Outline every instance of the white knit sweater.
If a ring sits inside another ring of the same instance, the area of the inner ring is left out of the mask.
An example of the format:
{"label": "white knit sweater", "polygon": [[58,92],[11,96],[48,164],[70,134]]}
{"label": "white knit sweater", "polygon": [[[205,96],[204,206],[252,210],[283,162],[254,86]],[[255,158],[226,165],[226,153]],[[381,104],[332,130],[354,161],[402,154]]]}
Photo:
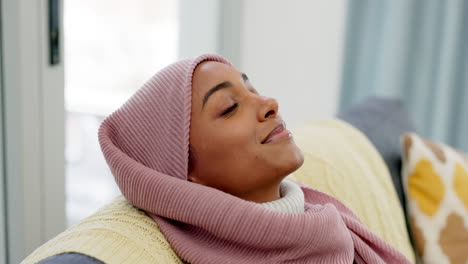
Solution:
{"label": "white knit sweater", "polygon": [[262,203],[258,203],[263,207],[282,212],[287,213],[304,213],[304,194],[300,187],[295,183],[289,180],[284,179],[281,183],[280,188],[280,194],[281,198],[270,202]]}

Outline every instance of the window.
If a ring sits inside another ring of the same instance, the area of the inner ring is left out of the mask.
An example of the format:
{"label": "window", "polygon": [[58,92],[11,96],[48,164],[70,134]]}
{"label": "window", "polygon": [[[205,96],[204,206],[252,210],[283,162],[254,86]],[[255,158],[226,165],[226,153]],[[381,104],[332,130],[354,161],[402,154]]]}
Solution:
{"label": "window", "polygon": [[66,171],[67,217],[69,226],[88,216],[111,200],[120,193],[101,152],[97,137],[98,128],[103,119],[122,104],[156,72],[178,58],[178,0],[137,0],[133,1],[113,0],[82,0],[78,1],[64,0],[65,76],[66,132]]}

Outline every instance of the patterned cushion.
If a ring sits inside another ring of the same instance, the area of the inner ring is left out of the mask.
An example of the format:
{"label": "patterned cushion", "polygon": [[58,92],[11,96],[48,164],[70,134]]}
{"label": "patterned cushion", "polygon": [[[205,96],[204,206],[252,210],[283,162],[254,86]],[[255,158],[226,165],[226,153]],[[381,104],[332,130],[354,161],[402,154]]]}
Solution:
{"label": "patterned cushion", "polygon": [[408,215],[417,253],[424,263],[457,263],[464,264],[468,263],[468,157],[464,154],[451,147],[441,143],[437,143],[421,137],[413,133],[409,133],[402,136],[402,145],[404,157],[402,173],[407,200]]}

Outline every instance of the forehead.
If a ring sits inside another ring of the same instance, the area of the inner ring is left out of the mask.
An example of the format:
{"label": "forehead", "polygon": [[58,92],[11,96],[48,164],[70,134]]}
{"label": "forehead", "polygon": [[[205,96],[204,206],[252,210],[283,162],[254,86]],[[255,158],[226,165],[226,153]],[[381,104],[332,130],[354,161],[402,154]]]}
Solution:
{"label": "forehead", "polygon": [[194,71],[192,81],[192,93],[199,96],[207,91],[214,86],[222,82],[227,81],[234,81],[238,78],[241,78],[239,71],[233,67],[223,63],[214,61],[205,61],[196,66]]}

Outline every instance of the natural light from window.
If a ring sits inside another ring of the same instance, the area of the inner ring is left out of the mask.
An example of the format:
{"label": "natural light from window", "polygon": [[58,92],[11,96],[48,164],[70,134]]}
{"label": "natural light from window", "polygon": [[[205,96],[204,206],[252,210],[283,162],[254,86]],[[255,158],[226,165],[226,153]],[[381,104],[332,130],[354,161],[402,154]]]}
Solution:
{"label": "natural light from window", "polygon": [[82,0],[78,1],[64,0],[65,75],[66,133],[66,203],[68,223],[69,226],[88,216],[120,194],[112,175],[102,155],[97,138],[98,127],[105,117],[125,102],[146,80],[163,67],[177,59],[178,35],[178,0],[136,0],[132,1],[116,0]]}

